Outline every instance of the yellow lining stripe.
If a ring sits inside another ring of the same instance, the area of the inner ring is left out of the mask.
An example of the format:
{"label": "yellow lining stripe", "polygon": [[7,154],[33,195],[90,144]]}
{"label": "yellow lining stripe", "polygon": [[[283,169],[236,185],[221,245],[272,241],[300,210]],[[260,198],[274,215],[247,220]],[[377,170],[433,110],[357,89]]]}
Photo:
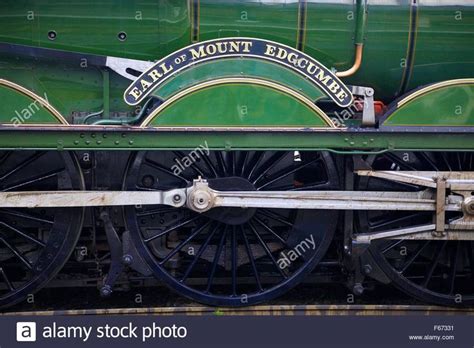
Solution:
{"label": "yellow lining stripe", "polygon": [[179,99],[189,94],[208,87],[224,84],[237,83],[241,83],[254,84],[269,87],[287,94],[299,100],[320,116],[321,116],[330,128],[337,128],[331,119],[318,107],[308,98],[291,89],[275,83],[259,79],[249,78],[223,78],[198,84],[176,94],[168,99],[155,110],[144,120],[140,126],[140,128],[146,128],[157,115],[166,108]]}
{"label": "yellow lining stripe", "polygon": [[445,81],[433,84],[423,88],[409,95],[397,103],[397,108],[399,108],[404,105],[416,98],[431,91],[445,87],[457,85],[468,84],[474,84],[474,78],[468,78],[466,79],[458,79]]}
{"label": "yellow lining stripe", "polygon": [[26,96],[31,98],[36,101],[37,101],[53,115],[61,124],[65,125],[69,125],[66,119],[47,101],[33,92],[17,84],[7,80],[0,79],[0,85],[8,87],[17,91]]}

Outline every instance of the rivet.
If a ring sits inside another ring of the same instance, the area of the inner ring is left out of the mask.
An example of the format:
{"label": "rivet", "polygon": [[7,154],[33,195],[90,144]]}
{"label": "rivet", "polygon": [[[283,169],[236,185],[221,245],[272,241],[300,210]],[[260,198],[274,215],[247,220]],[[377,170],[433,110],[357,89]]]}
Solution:
{"label": "rivet", "polygon": [[57,36],[57,35],[56,31],[52,30],[48,32],[48,38],[51,40],[55,40]]}
{"label": "rivet", "polygon": [[127,39],[127,35],[126,33],[122,31],[123,32],[119,32],[117,36],[120,41],[125,41]]}

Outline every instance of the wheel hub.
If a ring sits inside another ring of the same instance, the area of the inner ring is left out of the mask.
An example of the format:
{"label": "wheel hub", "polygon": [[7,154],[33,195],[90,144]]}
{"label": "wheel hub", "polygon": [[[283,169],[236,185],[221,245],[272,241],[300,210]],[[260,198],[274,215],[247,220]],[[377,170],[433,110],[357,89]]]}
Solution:
{"label": "wheel hub", "polygon": [[[215,208],[203,214],[216,221],[225,223],[231,225],[240,225],[247,222],[255,215],[256,209],[250,208]],[[247,179],[240,177],[227,177],[223,178],[208,179],[209,187],[215,190],[224,191],[255,191],[256,189],[254,185]]]}

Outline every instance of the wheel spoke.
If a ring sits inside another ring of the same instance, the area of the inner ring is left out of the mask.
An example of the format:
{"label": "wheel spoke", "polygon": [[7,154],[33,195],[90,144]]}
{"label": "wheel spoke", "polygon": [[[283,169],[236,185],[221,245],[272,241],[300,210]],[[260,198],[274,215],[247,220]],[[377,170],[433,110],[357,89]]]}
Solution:
{"label": "wheel spoke", "polygon": [[277,262],[273,256],[268,246],[263,240],[253,224],[249,221],[248,225],[256,237],[260,244],[263,248],[267,255],[269,257],[273,264],[278,270],[281,276],[285,279],[287,279],[287,276],[279,266]]}
{"label": "wheel spoke", "polygon": [[439,262],[442,254],[447,244],[447,241],[443,241],[440,245],[435,252],[433,261],[432,262],[428,271],[425,276],[425,281],[424,279],[423,286],[428,289],[428,285]]}
{"label": "wheel spoke", "polygon": [[186,270],[183,276],[180,281],[181,282],[185,282],[185,281],[189,276],[194,268],[197,262],[207,247],[217,231],[218,231],[221,226],[219,223],[218,223],[206,239],[205,241],[200,247],[198,251],[194,257],[193,260]]}
{"label": "wheel spoke", "polygon": [[454,292],[456,276],[456,271],[458,263],[459,255],[461,249],[460,245],[461,241],[457,241],[454,249],[452,253],[453,253],[451,259],[451,266],[449,279],[449,283],[450,287],[449,293],[451,296]]}
{"label": "wheel spoke", "polygon": [[162,265],[169,261],[174,255],[175,255],[187,244],[199,234],[206,228],[210,225],[211,221],[208,221],[208,222],[195,229],[191,234],[190,236],[189,236],[177,245],[160,263]]}
{"label": "wheel spoke", "polygon": [[399,217],[393,217],[389,219],[382,220],[376,223],[371,223],[370,226],[370,231],[376,231],[378,230],[390,228],[391,226],[395,225],[395,227],[407,225],[405,224],[411,224],[413,220],[414,221],[417,220],[415,219],[424,213],[413,213],[415,214],[406,215]]}
{"label": "wheel spoke", "polygon": [[2,267],[0,267],[0,274],[5,283],[11,292],[16,290],[12,283],[10,281],[6,274],[6,273]]}
{"label": "wheel spoke", "polygon": [[456,157],[458,168],[458,170],[462,170],[462,166],[461,162],[460,153],[458,153],[460,152],[456,153]]}
{"label": "wheel spoke", "polygon": [[235,159],[235,153],[232,151],[228,153],[228,161],[229,175],[234,176],[236,172],[236,169],[235,164],[236,166]]}
{"label": "wheel spoke", "polygon": [[226,233],[228,228],[227,224],[222,230],[222,235],[217,249],[214,258],[211,270],[211,273],[209,274],[208,281],[206,289],[206,293],[209,293],[210,289],[211,289],[215,274],[215,273],[217,269],[218,263],[221,256],[225,241],[226,237]]}
{"label": "wheel spoke", "polygon": [[271,211],[267,209],[260,209],[256,212],[259,214],[263,215],[281,223],[287,226],[292,228],[294,225],[294,224],[290,222],[283,217],[278,214]]}
{"label": "wheel spoke", "polygon": [[419,154],[426,163],[435,171],[440,171],[440,170],[434,161],[429,157],[427,153],[423,152],[419,153]]}
{"label": "wheel spoke", "polygon": [[137,213],[137,216],[141,217],[153,215],[158,214],[173,212],[177,211],[179,209],[172,207],[161,207],[163,208],[159,208],[151,210],[140,212]]}
{"label": "wheel spoke", "polygon": [[[195,163],[192,163],[191,166],[192,169],[196,171],[197,174],[203,177],[205,176],[204,174]],[[179,151],[173,151],[173,153],[179,158],[177,159],[182,159],[187,156],[183,153]]]}
{"label": "wheel spoke", "polygon": [[243,237],[245,246],[249,260],[251,264],[252,269],[259,291],[263,291],[263,287],[262,287],[258,270],[255,263],[254,257],[247,238],[245,231],[241,225],[240,227],[241,233]]}
{"label": "wheel spoke", "polygon": [[197,215],[193,217],[181,222],[174,226],[172,226],[163,231],[158,234],[148,238],[144,240],[146,244],[169,233],[192,222],[196,220],[201,217],[198,215]]}
{"label": "wheel spoke", "polygon": [[310,190],[324,190],[337,189],[337,188],[334,184],[329,181],[322,181],[324,182],[319,182],[315,183],[305,186],[301,187],[297,187],[289,188],[290,191]]}
{"label": "wheel spoke", "polygon": [[42,247],[45,247],[46,245],[44,242],[36,238],[31,236],[24,232],[4,222],[0,221],[0,226],[3,226],[8,229],[20,235],[25,238]]}
{"label": "wheel spoke", "polygon": [[256,169],[258,168],[259,164],[263,158],[264,156],[264,152],[255,152],[255,153],[252,157],[249,164],[250,165],[250,169],[248,174],[244,174],[243,172],[243,175],[247,177],[247,179],[251,180],[252,176],[253,176]]}
{"label": "wheel spoke", "polygon": [[262,221],[262,220],[257,217],[253,218],[268,232],[274,236],[276,238],[286,247],[288,247],[287,242],[279,235],[269,226]]}
{"label": "wheel spoke", "polygon": [[405,241],[404,239],[400,239],[400,240],[393,241],[386,247],[381,251],[382,254],[386,254],[387,252],[391,250],[395,247],[399,245]]}
{"label": "wheel spoke", "polygon": [[44,174],[34,177],[29,180],[4,188],[3,191],[10,191],[14,189],[18,189],[18,188],[33,184],[33,183],[37,183],[51,178],[56,176],[64,171],[64,169],[59,169],[46,174]]}
{"label": "wheel spoke", "polygon": [[423,251],[430,243],[431,241],[428,240],[421,244],[413,254],[405,263],[402,267],[400,271],[401,274],[403,274],[413,263]]}
{"label": "wheel spoke", "polygon": [[259,181],[272,169],[285,157],[286,157],[287,153],[285,152],[281,153],[277,152],[268,159],[263,165],[266,168],[253,180],[253,184],[255,184]]}
{"label": "wheel spoke", "polygon": [[465,243],[467,251],[467,256],[469,261],[469,265],[471,274],[471,276],[474,280],[474,261],[473,250],[473,246],[474,242],[470,241],[472,242],[467,242]]}
{"label": "wheel spoke", "polygon": [[14,151],[7,151],[5,154],[0,157],[0,165],[3,165],[8,158],[10,157],[13,152]]}
{"label": "wheel spoke", "polygon": [[207,166],[211,171],[214,178],[218,177],[218,175],[217,171],[215,167],[212,163],[209,157],[205,155],[202,157]]}
{"label": "wheel spoke", "polygon": [[237,263],[238,251],[237,246],[236,231],[236,227],[232,226],[231,250],[232,264],[231,268],[232,278],[232,292],[235,297],[237,293]]}
{"label": "wheel spoke", "polygon": [[284,178],[301,170],[317,162],[321,162],[321,158],[316,158],[306,163],[301,165],[296,168],[277,174],[277,177],[274,178],[257,187],[258,191]]}
{"label": "wheel spoke", "polygon": [[16,173],[30,164],[34,162],[44,155],[46,153],[44,152],[36,152],[31,156],[27,158],[14,168],[10,171],[6,173],[2,176],[0,177],[0,181],[6,180],[7,178]]}
{"label": "wheel spoke", "polygon": [[449,158],[447,158],[445,153],[441,153],[441,157],[446,166],[448,171],[453,171],[453,170],[448,159]]}
{"label": "wheel spoke", "polygon": [[228,173],[227,170],[223,157],[222,153],[219,151],[217,152],[216,153],[216,158],[218,167],[220,171],[221,175],[226,176],[227,176]]}
{"label": "wheel spoke", "polygon": [[32,221],[48,224],[52,225],[53,223],[54,225],[54,221],[43,218],[36,217],[32,215],[22,212],[13,211],[4,209],[0,209],[0,214],[7,215],[16,216],[14,217],[23,218]]}
{"label": "wheel spoke", "polygon": [[5,239],[1,237],[0,238],[0,242],[1,242],[19,259],[30,271],[32,268],[32,266],[28,260],[13,246]]}
{"label": "wheel spoke", "polygon": [[185,183],[189,183],[189,181],[185,178],[182,176],[178,174],[176,174],[172,171],[151,160],[148,158],[146,158],[144,162],[147,165],[160,171],[170,175],[171,176],[175,177],[185,182]]}
{"label": "wheel spoke", "polygon": [[239,162],[238,169],[239,169],[238,173],[235,174],[243,177],[245,172],[248,158],[250,151],[244,151],[243,153],[243,157]]}

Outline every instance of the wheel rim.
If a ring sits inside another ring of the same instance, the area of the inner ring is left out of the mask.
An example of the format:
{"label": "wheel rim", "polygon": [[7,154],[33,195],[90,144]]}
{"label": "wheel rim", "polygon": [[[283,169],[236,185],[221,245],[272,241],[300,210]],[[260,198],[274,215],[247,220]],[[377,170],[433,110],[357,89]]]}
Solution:
{"label": "wheel rim", "polygon": [[[474,264],[473,260],[474,243],[470,241],[384,240],[371,245],[370,252],[376,262],[399,289],[425,302],[450,306],[469,305],[474,304]],[[374,170],[389,170],[450,171],[472,171],[474,167],[474,153],[404,153],[400,154],[379,155],[368,159]],[[374,232],[432,223],[432,213],[420,212],[383,212],[360,212],[358,216],[360,232]],[[359,190],[412,191],[419,191],[420,187],[403,184],[397,184],[373,178],[362,178],[359,183]],[[448,220],[456,218],[460,216],[449,212],[447,216]]]}
{"label": "wheel rim", "polygon": [[[81,229],[83,209],[72,208],[64,209],[41,208],[27,209],[2,209],[0,211],[0,307],[12,305],[21,301],[38,290],[57,274],[69,257],[74,248]],[[82,177],[73,154],[69,153],[29,151],[0,151],[0,191],[84,190],[84,186]]]}
{"label": "wheel rim", "polygon": [[[212,305],[243,306],[271,299],[285,292],[300,282],[317,264],[325,253],[332,239],[337,219],[337,212],[305,211],[295,211],[279,209],[240,209],[218,208],[201,215],[186,209],[155,206],[145,208],[129,207],[125,209],[127,224],[138,250],[150,266],[156,276],[181,294],[199,302]],[[218,152],[202,153],[180,172],[174,165],[186,155],[180,152],[143,152],[136,155],[130,162],[123,189],[136,190],[170,189],[189,186],[197,176],[208,179],[211,187],[220,190],[279,190],[338,189],[338,181],[334,164],[327,153],[304,153],[295,158],[295,152]],[[298,246],[301,255],[290,260],[288,253]],[[307,245],[313,250],[303,250]],[[305,240],[307,244],[299,244]]]}

